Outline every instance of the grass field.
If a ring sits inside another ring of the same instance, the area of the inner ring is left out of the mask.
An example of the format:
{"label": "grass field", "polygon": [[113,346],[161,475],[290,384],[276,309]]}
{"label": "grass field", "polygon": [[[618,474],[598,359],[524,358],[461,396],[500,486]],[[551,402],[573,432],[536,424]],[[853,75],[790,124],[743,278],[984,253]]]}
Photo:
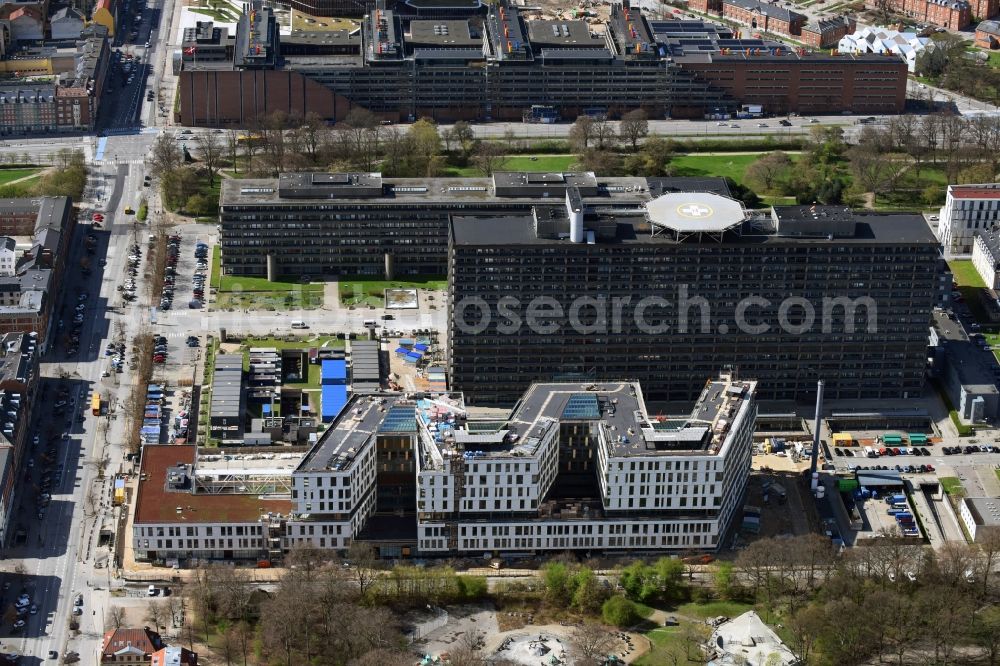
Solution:
{"label": "grass field", "polygon": [[26,168],[24,169],[0,169],[0,186],[6,185],[14,181],[31,176],[36,176],[43,170],[39,169]]}
{"label": "grass field", "polygon": [[955,495],[961,497],[965,495],[965,490],[961,483],[960,479],[956,477],[941,477],[939,480],[945,493],[949,495]]}
{"label": "grass field", "polygon": [[323,347],[340,349],[345,346],[344,340],[331,336],[310,336],[306,337],[278,338],[273,337],[253,338],[245,338],[240,345],[248,349],[252,347],[272,347],[278,349],[298,349],[310,347]]}
{"label": "grass field", "polygon": [[309,283],[303,284],[296,280],[286,280],[270,281],[265,278],[242,276],[225,275],[220,277],[220,292],[279,292],[302,291],[308,292],[315,291],[323,292],[323,283]]}
{"label": "grass field", "polygon": [[985,284],[975,268],[971,260],[954,260],[947,263],[953,274],[954,279],[960,287],[965,286],[981,288],[985,288]]}
{"label": "grass field", "polygon": [[407,288],[433,290],[444,290],[447,286],[447,279],[440,276],[415,276],[415,279],[406,281],[400,280],[389,281],[368,279],[364,276],[344,277],[339,280],[339,294],[342,305],[353,306],[369,305],[380,308],[384,303],[384,289]]}
{"label": "grass field", "polygon": [[704,604],[692,603],[683,604],[676,609],[677,614],[705,619],[722,615],[730,617],[735,617],[749,610],[753,610],[753,605],[738,602],[722,601],[715,601]]}
{"label": "grass field", "polygon": [[[560,172],[570,170],[576,165],[578,158],[574,155],[511,155],[506,157],[504,161],[497,170],[502,171],[548,172]],[[482,173],[474,164],[466,167],[451,167],[445,170],[445,176],[456,177],[483,177]]]}
{"label": "grass field", "polygon": [[210,287],[213,288],[218,289],[220,285],[221,269],[221,246],[215,245],[212,251],[212,256],[210,278]]}
{"label": "grass field", "polygon": [[704,155],[692,154],[674,157],[671,161],[671,165],[674,169],[674,175],[691,177],[704,176],[729,177],[742,184],[747,167],[759,159],[764,153],[755,154],[717,155]]}
{"label": "grass field", "polygon": [[287,314],[293,310],[310,310],[322,307],[324,299],[323,290],[303,290],[228,292],[218,292],[212,308],[218,310],[252,310],[283,311]]}

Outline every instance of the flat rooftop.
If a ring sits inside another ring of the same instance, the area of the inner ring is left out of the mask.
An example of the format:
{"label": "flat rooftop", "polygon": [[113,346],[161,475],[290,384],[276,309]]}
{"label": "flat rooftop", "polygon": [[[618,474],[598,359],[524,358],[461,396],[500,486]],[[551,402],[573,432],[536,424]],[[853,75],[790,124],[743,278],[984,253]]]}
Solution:
{"label": "flat rooftop", "polygon": [[973,516],[978,526],[1000,526],[1000,498],[976,497],[971,498],[965,498],[965,502]]}
{"label": "flat rooftop", "polygon": [[[797,233],[795,218],[781,220],[780,209],[775,209],[779,230],[763,231],[745,223],[726,233],[721,242],[725,244],[882,244],[889,245],[910,244],[935,246],[939,243],[922,215],[907,213],[871,214],[860,211],[851,211],[854,222],[850,235],[843,234],[843,221],[831,227],[831,233],[823,233],[824,228],[810,221],[805,233]],[[512,214],[500,217],[485,215],[454,215],[451,221],[451,232],[454,242],[459,245],[547,245],[571,242],[566,239],[538,237],[532,215]],[[613,214],[616,224],[615,237],[598,240],[598,245],[625,243],[666,244],[682,243],[669,234],[652,235],[652,226],[642,214],[620,213]]]}
{"label": "flat rooftop", "polygon": [[960,199],[1000,199],[1000,184],[988,185],[990,184],[977,184],[975,185],[950,185],[948,189],[953,198]]}
{"label": "flat rooftop", "polygon": [[[225,179],[222,184],[220,201],[223,206],[253,205],[282,205],[314,202],[328,206],[340,202],[365,202],[392,205],[430,205],[447,206],[453,203],[479,202],[483,203],[540,202],[540,195],[527,193],[522,196],[495,196],[494,178],[383,178],[380,173],[368,174],[282,174],[280,179]],[[642,201],[648,199],[648,188],[645,178],[632,177],[597,178],[598,199],[611,202]],[[560,178],[569,184],[586,182],[588,178],[586,172],[549,174],[550,178]],[[322,176],[341,178],[352,177],[352,183],[320,183],[315,179]],[[523,175],[539,188],[547,174],[533,173]],[[518,177],[517,172],[503,172],[499,177],[513,183]],[[550,196],[547,201],[552,204],[555,200]]]}
{"label": "flat rooftop", "polygon": [[933,322],[946,356],[946,363],[955,369],[961,384],[978,393],[998,393],[995,376],[991,369],[998,367],[992,352],[982,350],[972,342],[958,322],[952,320],[941,311],[934,311]]}
{"label": "flat rooftop", "polygon": [[142,451],[140,473],[136,502],[134,524],[239,523],[257,522],[261,515],[269,513],[288,515],[292,507],[291,501],[279,499],[263,499],[257,496],[229,494],[194,494],[189,491],[175,491],[167,488],[167,470],[178,465],[191,465],[195,463],[196,447],[187,445],[145,445]]}
{"label": "flat rooftop", "polygon": [[714,444],[720,443],[714,436],[719,430],[720,419],[733,417],[741,404],[752,396],[754,383],[722,378],[709,382],[689,414],[677,417],[649,417],[640,386],[634,382],[560,382],[532,384],[505,420],[490,419],[488,432],[481,421],[468,420],[465,431],[456,431],[456,443],[464,444],[466,451],[478,449],[483,456],[530,455],[545,434],[562,422],[582,421],[599,424],[615,456],[710,454]]}
{"label": "flat rooftop", "polygon": [[390,409],[398,403],[404,401],[401,395],[380,394],[372,395],[360,395],[356,394],[348,402],[335,421],[321,436],[318,442],[302,461],[297,471],[304,472],[339,471],[348,470],[364,446],[379,430]]}
{"label": "flat rooftop", "polygon": [[527,22],[528,28],[528,37],[534,47],[591,48],[597,49],[605,47],[605,42],[602,36],[598,36],[591,32],[590,26],[586,21],[580,20],[552,21],[548,20],[535,20]]}
{"label": "flat rooftop", "polygon": [[482,33],[472,28],[468,20],[411,20],[409,27],[409,32],[405,37],[407,42],[412,46],[431,45],[437,47],[472,47],[481,46],[483,41]]}

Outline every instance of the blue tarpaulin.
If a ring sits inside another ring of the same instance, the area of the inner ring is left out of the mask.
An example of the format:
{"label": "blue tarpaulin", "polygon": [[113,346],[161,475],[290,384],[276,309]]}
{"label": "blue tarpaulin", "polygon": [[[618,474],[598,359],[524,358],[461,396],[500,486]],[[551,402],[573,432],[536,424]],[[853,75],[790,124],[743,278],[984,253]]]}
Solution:
{"label": "blue tarpaulin", "polygon": [[424,352],[428,350],[428,345],[424,344],[417,344],[415,345],[414,346],[414,350]]}
{"label": "blue tarpaulin", "polygon": [[321,412],[323,422],[328,423],[332,421],[342,410],[347,402],[347,389],[346,385],[340,384],[323,384],[321,390]]}

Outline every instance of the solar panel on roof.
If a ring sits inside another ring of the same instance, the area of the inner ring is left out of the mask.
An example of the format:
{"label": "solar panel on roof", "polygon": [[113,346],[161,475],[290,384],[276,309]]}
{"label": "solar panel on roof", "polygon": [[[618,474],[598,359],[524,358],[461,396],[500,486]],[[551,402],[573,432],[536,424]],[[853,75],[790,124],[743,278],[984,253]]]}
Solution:
{"label": "solar panel on roof", "polygon": [[568,400],[563,410],[562,418],[567,419],[595,420],[600,418],[600,412],[598,404],[597,396],[593,394],[572,394]]}

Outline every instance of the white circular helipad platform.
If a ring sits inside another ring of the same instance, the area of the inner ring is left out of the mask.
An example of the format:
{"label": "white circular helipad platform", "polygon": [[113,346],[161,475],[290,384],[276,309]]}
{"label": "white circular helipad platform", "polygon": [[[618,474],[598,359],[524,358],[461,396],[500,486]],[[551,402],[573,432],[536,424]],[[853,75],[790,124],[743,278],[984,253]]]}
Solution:
{"label": "white circular helipad platform", "polygon": [[682,192],[665,194],[645,204],[648,218],[653,225],[680,233],[718,233],[740,224],[746,216],[742,203],[738,201],[718,194]]}

